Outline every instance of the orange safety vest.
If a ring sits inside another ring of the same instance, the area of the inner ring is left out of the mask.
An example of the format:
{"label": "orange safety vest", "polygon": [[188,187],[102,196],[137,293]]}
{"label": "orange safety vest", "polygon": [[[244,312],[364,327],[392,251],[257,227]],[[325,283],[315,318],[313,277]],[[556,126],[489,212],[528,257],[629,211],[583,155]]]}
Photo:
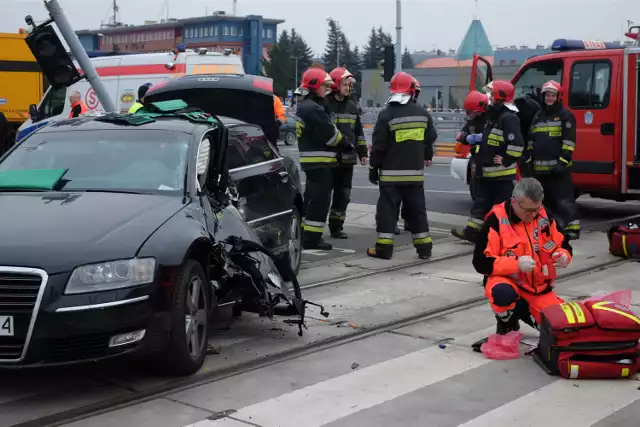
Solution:
{"label": "orange safety vest", "polygon": [[518,287],[529,293],[540,294],[549,291],[556,277],[556,271],[552,254],[561,248],[563,236],[553,227],[545,209],[542,207],[537,217],[530,224],[520,223],[511,223],[505,208],[506,201],[493,207],[489,214],[493,213],[497,217],[499,224],[500,252],[499,256],[506,257],[512,257],[531,256],[536,262],[536,266],[532,272],[528,273],[522,272],[510,275]]}
{"label": "orange safety vest", "polygon": [[75,101],[71,106],[71,110],[69,116],[69,118],[73,118],[73,108],[74,110],[75,106],[80,105],[81,109],[80,115],[83,114],[85,114],[88,110],[88,109],[85,104],[81,101]]}
{"label": "orange safety vest", "polygon": [[274,109],[276,117],[276,119],[281,119],[283,123],[286,121],[286,115],[283,103],[282,102],[279,97],[274,95],[273,97],[274,99]]}

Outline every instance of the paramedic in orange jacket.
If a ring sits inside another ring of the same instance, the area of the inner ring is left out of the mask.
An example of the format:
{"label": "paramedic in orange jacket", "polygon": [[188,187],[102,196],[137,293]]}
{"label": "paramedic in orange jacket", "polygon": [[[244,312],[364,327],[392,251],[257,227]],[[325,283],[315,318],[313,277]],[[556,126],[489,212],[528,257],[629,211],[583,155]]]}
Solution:
{"label": "paramedic in orange jacket", "polygon": [[72,91],[69,97],[69,101],[71,105],[71,110],[69,115],[69,119],[78,117],[83,114],[87,113],[88,109],[86,105],[81,101],[81,95],[79,91]]}
{"label": "paramedic in orange jacket", "polygon": [[281,100],[278,96],[275,95],[273,96],[274,100],[274,109],[276,117],[276,121],[278,122],[278,127],[281,127],[286,122],[286,118],[285,109],[283,104]]}
{"label": "paramedic in orange jacket", "polygon": [[548,216],[542,204],[544,193],[542,185],[535,178],[524,178],[515,185],[511,199],[494,206],[485,219],[484,226],[476,241],[473,263],[476,271],[484,275],[485,294],[497,319],[497,335],[519,330],[519,319],[536,329],[540,321],[540,313],[543,308],[558,303],[564,303],[553,290],[556,273],[556,268],[566,268],[572,260],[572,248],[558,229],[555,221]]}

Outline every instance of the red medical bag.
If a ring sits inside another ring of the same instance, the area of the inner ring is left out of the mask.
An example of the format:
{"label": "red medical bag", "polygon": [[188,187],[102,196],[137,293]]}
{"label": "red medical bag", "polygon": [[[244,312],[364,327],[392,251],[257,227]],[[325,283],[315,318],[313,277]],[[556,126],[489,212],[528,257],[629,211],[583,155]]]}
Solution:
{"label": "red medical bag", "polygon": [[572,302],[550,306],[542,311],[541,317],[539,345],[534,355],[535,360],[551,374],[573,379],[618,378],[626,378],[634,376],[640,369],[640,319],[628,308],[616,303],[604,301]]}
{"label": "red medical bag", "polygon": [[637,259],[640,258],[640,226],[637,224],[629,224],[626,226],[615,226],[610,228],[608,232],[609,248],[610,253],[616,256],[627,258]]}

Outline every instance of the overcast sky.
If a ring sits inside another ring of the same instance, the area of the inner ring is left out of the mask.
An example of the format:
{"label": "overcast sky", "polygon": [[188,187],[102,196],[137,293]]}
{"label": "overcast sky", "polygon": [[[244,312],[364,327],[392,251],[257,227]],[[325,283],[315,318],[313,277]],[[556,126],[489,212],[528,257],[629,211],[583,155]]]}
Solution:
{"label": "overcast sky", "polygon": [[[479,0],[478,14],[493,45],[547,45],[557,38],[571,38],[609,41],[620,38],[626,26],[626,20],[633,20],[640,26],[640,0]],[[324,51],[327,29],[326,18],[331,17],[339,21],[352,44],[365,45],[372,26],[381,26],[395,36],[395,0],[238,0],[237,15],[260,14],[267,18],[278,18],[286,21],[279,29],[296,28],[318,55]],[[476,12],[475,0],[403,0],[403,45],[412,51],[457,48]],[[95,29],[108,20],[112,0],[59,0],[75,29]],[[0,0],[0,32],[13,32],[24,25],[24,15],[31,14],[36,21],[44,19],[47,15],[41,0]],[[119,21],[130,24],[141,24],[145,20],[156,20],[160,18],[166,0],[119,0]],[[171,18],[183,18],[203,15],[218,10],[232,11],[232,0],[215,1],[199,0],[169,0],[169,13]]]}

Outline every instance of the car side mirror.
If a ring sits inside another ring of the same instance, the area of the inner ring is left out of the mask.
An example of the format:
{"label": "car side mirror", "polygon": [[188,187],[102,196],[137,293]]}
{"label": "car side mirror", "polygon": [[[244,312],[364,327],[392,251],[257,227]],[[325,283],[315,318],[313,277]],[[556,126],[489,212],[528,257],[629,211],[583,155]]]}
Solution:
{"label": "car side mirror", "polygon": [[34,122],[38,121],[38,115],[39,115],[37,106],[35,104],[31,104],[29,107],[29,113],[32,121]]}

